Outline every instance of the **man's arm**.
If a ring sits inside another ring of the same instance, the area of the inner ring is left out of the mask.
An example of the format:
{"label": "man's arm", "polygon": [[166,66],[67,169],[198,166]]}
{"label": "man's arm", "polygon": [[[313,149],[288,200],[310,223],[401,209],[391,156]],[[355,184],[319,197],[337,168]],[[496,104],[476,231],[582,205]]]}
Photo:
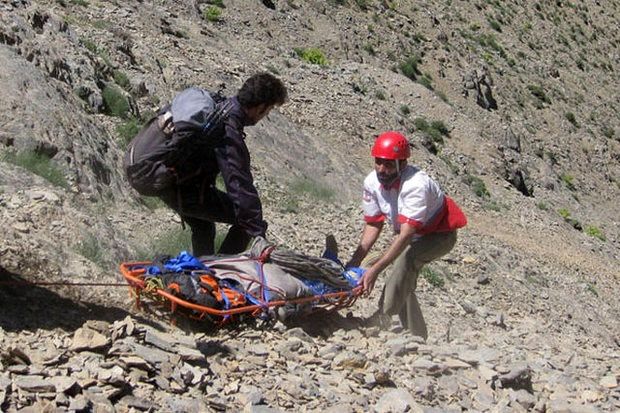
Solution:
{"label": "man's arm", "polygon": [[374,222],[372,223],[366,223],[363,230],[359,245],[349,261],[346,265],[348,267],[358,267],[366,256],[378,238],[382,230],[384,222]]}
{"label": "man's arm", "polygon": [[379,274],[401,254],[409,244],[416,231],[414,227],[406,223],[401,224],[400,232],[396,238],[392,242],[390,246],[387,250],[365,273],[362,279],[363,288],[366,293],[370,293],[372,290]]}
{"label": "man's arm", "polygon": [[227,192],[235,206],[235,214],[239,224],[250,236],[264,236],[268,224],[263,220],[262,205],[251,174],[250,161],[250,156],[240,131],[240,126],[233,124],[226,124],[226,136],[223,145],[214,148],[219,168],[225,184]]}

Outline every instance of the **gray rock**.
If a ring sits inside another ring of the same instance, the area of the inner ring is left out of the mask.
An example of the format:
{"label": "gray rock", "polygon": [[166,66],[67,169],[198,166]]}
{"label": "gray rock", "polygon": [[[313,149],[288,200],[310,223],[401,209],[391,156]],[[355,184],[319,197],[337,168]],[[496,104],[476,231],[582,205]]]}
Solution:
{"label": "gray rock", "polygon": [[139,398],[131,395],[127,395],[123,397],[118,402],[119,406],[124,406],[138,410],[143,411],[147,411],[152,410],[157,406],[151,401],[143,398]]}
{"label": "gray rock", "polygon": [[391,390],[382,395],[374,406],[374,410],[378,413],[386,413],[415,412],[417,413],[422,411],[415,401],[412,395],[404,389],[398,388],[397,389]]}
{"label": "gray rock", "polygon": [[155,331],[151,329],[147,329],[146,334],[144,340],[147,344],[150,344],[162,350],[169,352],[175,352],[176,346],[176,341],[174,337],[168,334],[160,333]]}
{"label": "gray rock", "polygon": [[8,392],[12,382],[8,375],[7,374],[3,374],[1,375],[0,376],[0,404],[1,406],[4,402],[6,398],[7,392]]}
{"label": "gray rock", "polygon": [[87,327],[77,329],[73,337],[73,341],[70,349],[76,351],[92,351],[101,349],[106,346],[110,344],[110,339],[95,330],[91,329]]}
{"label": "gray rock", "polygon": [[158,349],[140,345],[136,343],[132,345],[134,353],[139,354],[139,356],[152,365],[156,365],[168,361],[170,358],[170,354]]}
{"label": "gray rock", "polygon": [[52,382],[42,377],[38,376],[18,376],[14,381],[16,387],[22,390],[29,392],[37,393],[50,392],[55,392],[56,388]]}
{"label": "gray rock", "polygon": [[511,402],[516,402],[520,404],[525,410],[529,411],[533,408],[537,401],[536,397],[534,395],[523,389],[515,391],[510,390],[509,395]]}

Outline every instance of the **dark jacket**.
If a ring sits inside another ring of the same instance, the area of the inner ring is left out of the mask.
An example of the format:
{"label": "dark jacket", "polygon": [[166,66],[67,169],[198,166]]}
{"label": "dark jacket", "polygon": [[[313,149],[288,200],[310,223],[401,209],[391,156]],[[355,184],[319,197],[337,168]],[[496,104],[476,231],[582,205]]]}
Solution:
{"label": "dark jacket", "polygon": [[[184,159],[177,170],[180,185],[196,186],[196,190],[200,191],[215,185],[217,175],[221,173],[227,193],[234,205],[237,222],[250,236],[264,236],[268,224],[263,220],[262,205],[253,181],[250,156],[245,140],[244,127],[255,124],[249,118],[239,103],[236,96],[228,99],[232,104],[232,108],[224,126],[223,139],[219,139],[216,146],[208,145],[192,145],[192,149],[184,155]],[[174,133],[179,135],[196,133],[192,130],[184,130],[181,126]],[[201,139],[188,139],[196,143]],[[205,208],[208,209],[208,200],[205,200]]]}

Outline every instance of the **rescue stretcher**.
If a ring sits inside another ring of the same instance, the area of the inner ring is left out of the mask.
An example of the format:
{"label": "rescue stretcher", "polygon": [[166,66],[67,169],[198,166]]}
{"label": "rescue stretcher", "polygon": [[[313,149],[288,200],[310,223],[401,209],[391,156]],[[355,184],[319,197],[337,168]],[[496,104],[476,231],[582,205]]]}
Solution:
{"label": "rescue stretcher", "polygon": [[[279,308],[303,308],[303,314],[308,315],[318,310],[333,312],[351,306],[362,293],[362,287],[356,285],[336,291],[326,292],[292,298],[273,297],[269,300],[265,291],[271,288],[265,282],[265,277],[261,277],[261,281],[256,293],[243,292],[247,298],[221,308],[193,302],[178,294],[178,289],[166,287],[151,283],[152,277],[147,271],[154,262],[148,260],[139,262],[127,262],[120,264],[120,271],[127,282],[135,298],[135,303],[138,308],[142,307],[143,301],[168,305],[171,313],[182,313],[194,319],[207,321],[220,325],[248,316],[263,319],[272,319],[276,317]],[[233,262],[251,261],[255,263],[261,275],[267,260],[260,258],[250,258],[241,256],[226,261]],[[233,297],[226,297],[224,286],[216,286],[220,291],[220,300],[235,301]],[[207,267],[222,261],[200,260]],[[211,288],[205,293],[212,293]]]}

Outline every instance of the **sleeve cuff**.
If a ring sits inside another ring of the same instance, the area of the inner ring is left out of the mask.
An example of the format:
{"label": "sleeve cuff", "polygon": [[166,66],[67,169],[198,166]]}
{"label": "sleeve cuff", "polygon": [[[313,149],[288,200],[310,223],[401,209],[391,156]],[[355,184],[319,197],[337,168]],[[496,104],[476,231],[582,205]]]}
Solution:
{"label": "sleeve cuff", "polygon": [[373,223],[384,222],[385,220],[385,216],[382,214],[378,214],[380,215],[372,216],[364,216],[364,221],[367,223]]}
{"label": "sleeve cuff", "polygon": [[410,218],[407,217],[403,215],[399,214],[397,218],[398,222],[402,224],[407,224],[413,226],[416,230],[421,228],[423,227],[423,223],[417,220]]}

